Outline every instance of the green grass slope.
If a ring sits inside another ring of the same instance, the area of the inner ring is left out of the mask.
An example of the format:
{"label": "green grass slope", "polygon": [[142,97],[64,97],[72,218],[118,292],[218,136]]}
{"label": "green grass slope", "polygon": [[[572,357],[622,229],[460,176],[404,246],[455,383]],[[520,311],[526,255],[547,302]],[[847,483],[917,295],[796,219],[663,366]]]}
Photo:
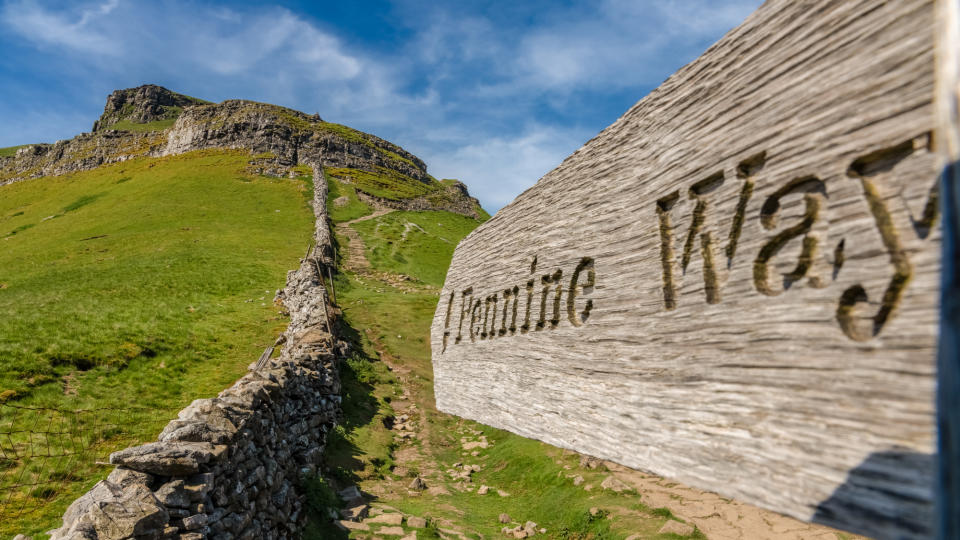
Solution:
{"label": "green grass slope", "polygon": [[[531,519],[548,531],[543,538],[580,539],[624,538],[637,532],[644,538],[675,538],[657,531],[672,515],[668,509],[644,506],[636,492],[615,493],[597,488],[589,491],[573,483],[571,472],[583,475],[585,482],[597,487],[609,473],[578,468],[579,456],[533,440],[439,412],[435,407],[429,333],[442,284],[457,243],[482,222],[447,212],[392,212],[351,225],[363,240],[369,271],[341,271],[334,280],[338,304],[344,314],[339,323],[341,336],[353,342],[353,355],[341,364],[344,418],[329,440],[325,456],[325,475],[337,488],[356,483],[364,492],[376,494],[376,503],[430,520],[428,528],[415,530],[419,538],[457,538],[441,528],[465,530],[468,538],[503,537],[499,515],[507,512],[519,524]],[[372,531],[342,532],[330,524],[325,507],[337,503],[326,480],[317,480],[310,491],[311,519],[304,538],[368,538]],[[341,199],[340,207],[331,206],[331,220],[341,223],[371,214],[374,210],[357,199],[350,186],[329,177],[330,201]],[[416,417],[418,437],[403,441],[389,427],[402,412]],[[445,473],[459,463],[481,465],[468,489]],[[473,453],[462,450],[461,442],[476,439],[480,433],[491,445]],[[407,485],[419,475],[432,490],[411,493]],[[347,237],[337,234],[341,261],[349,247]],[[483,484],[496,487],[490,494],[479,495],[476,488]],[[409,276],[410,280],[383,278],[397,273]],[[498,496],[496,488],[510,494],[505,497]],[[704,538],[698,531],[692,538]]]}
{"label": "green grass slope", "polygon": [[[46,407],[68,409],[117,408],[119,420],[109,430],[85,431],[83,435],[99,459],[113,449],[153,438],[178,410],[196,398],[212,396],[234,382],[287,324],[271,301],[310,241],[313,224],[310,178],[280,179],[255,176],[245,171],[251,156],[239,151],[202,151],[175,157],[136,160],[69,175],[26,181],[0,187],[0,402],[0,430],[41,416],[37,411],[11,407]],[[68,503],[110,470],[93,464],[93,454],[80,460],[26,461],[6,460],[0,455],[0,505],[9,497],[22,503],[26,511],[0,517],[0,537],[46,530],[56,525]],[[22,456],[30,457],[30,442],[16,438],[0,443],[1,451],[15,445]],[[30,491],[5,489],[13,482],[41,481],[42,487]]]}
{"label": "green grass slope", "polygon": [[357,223],[353,226],[365,241],[366,255],[373,268],[394,273],[407,275],[421,282],[438,287],[442,286],[454,250],[458,242],[476,227],[481,222],[460,215],[442,211],[396,211],[372,220]]}
{"label": "green grass slope", "polygon": [[10,157],[15,156],[18,150],[25,147],[31,145],[19,145],[15,146],[0,148],[0,157]]}

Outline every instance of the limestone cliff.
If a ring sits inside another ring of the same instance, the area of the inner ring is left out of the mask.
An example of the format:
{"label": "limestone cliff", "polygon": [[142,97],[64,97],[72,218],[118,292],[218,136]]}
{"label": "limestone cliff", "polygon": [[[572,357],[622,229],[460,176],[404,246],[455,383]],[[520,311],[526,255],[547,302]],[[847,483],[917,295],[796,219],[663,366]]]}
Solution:
{"label": "limestone cliff", "polygon": [[155,85],[144,85],[139,87],[115,91],[108,96],[104,112],[98,121],[93,124],[93,132],[105,130],[125,121],[134,124],[141,124],[177,118],[186,107],[208,103],[202,100],[173,92],[165,88]]}
{"label": "limestone cliff", "polygon": [[284,107],[243,100],[229,100],[215,104],[173,92],[154,84],[116,91],[108,96],[103,115],[95,122],[93,131],[53,144],[35,144],[20,148],[14,156],[0,158],[0,185],[30,178],[58,175],[139,157],[158,157],[211,148],[246,149],[257,156],[253,163],[262,174],[285,176],[296,165],[320,165],[324,168],[382,179],[387,182],[416,187],[417,201],[394,202],[418,210],[441,209],[476,217],[483,211],[462,184],[453,189],[430,176],[423,161],[400,147],[381,138]]}

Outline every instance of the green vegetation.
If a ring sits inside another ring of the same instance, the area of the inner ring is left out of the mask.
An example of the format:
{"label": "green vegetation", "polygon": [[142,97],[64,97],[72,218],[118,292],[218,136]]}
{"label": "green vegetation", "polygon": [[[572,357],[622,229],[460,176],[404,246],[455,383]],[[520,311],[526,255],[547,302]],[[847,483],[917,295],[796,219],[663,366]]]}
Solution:
{"label": "green vegetation", "polygon": [[[416,166],[412,160],[402,156],[384,146],[386,142],[364,132],[339,124],[323,121],[288,108],[261,102],[242,100],[242,106],[237,113],[242,116],[255,112],[265,112],[276,116],[287,124],[295,131],[300,133],[316,131],[330,133],[348,141],[366,146],[384,155],[392,160],[401,162],[411,166]],[[213,128],[218,128],[236,119],[219,117],[207,119]]]}
{"label": "green vegetation", "polygon": [[[574,485],[569,473],[580,474],[595,487],[610,473],[579,468],[579,456],[542,443],[438,412],[434,407],[429,331],[442,283],[456,244],[481,222],[446,212],[393,212],[351,225],[361,236],[371,268],[357,273],[342,271],[334,280],[338,302],[343,312],[339,333],[353,344],[353,355],[342,364],[341,378],[344,388],[344,422],[332,434],[326,452],[325,474],[340,487],[356,483],[364,490],[378,494],[378,501],[406,513],[430,519],[430,528],[418,530],[418,537],[428,537],[447,525],[489,537],[502,537],[498,516],[504,512],[521,524],[530,519],[548,531],[544,537],[570,539],[622,538],[638,532],[645,538],[673,538],[656,532],[671,516],[668,509],[652,509],[640,503],[636,492],[616,493]],[[349,202],[332,218],[336,222],[348,221],[372,211],[351,195],[350,187],[330,178],[330,201],[345,196]],[[305,538],[347,537],[331,528],[324,512],[314,512]],[[419,437],[403,442],[390,427],[400,413],[416,416]],[[460,462],[482,466],[467,489],[445,473]],[[461,449],[463,439],[478,440],[481,436],[491,444],[474,455]],[[433,490],[411,497],[406,486],[419,475]],[[495,486],[493,493],[478,495],[475,488],[481,485]],[[407,274],[414,281],[383,279],[390,274]],[[346,237],[337,236],[341,257],[346,257]],[[496,489],[503,489],[509,496],[497,496]]]}
{"label": "green vegetation", "polygon": [[327,175],[328,191],[327,207],[329,218],[335,222],[343,222],[348,221],[371,214],[372,210],[367,204],[359,200],[354,186],[343,183]]}
{"label": "green vegetation", "polygon": [[393,273],[408,275],[423,283],[439,287],[443,284],[448,266],[457,243],[479,225],[481,221],[448,212],[438,211],[412,212],[396,211],[373,220],[360,222],[353,225],[363,239],[366,246],[366,256],[373,268]]}
{"label": "green vegetation", "polygon": [[177,117],[173,117],[145,123],[135,123],[128,119],[121,120],[107,127],[109,129],[122,131],[139,132],[162,131],[172,127],[176,121]]}
{"label": "green vegetation", "polygon": [[[77,416],[77,434],[93,452],[75,460],[29,461],[23,480],[59,479],[30,493],[15,493],[32,512],[10,519],[0,516],[0,538],[53,528],[68,503],[105,475],[109,468],[94,466],[94,457],[102,461],[109,451],[152,439],[180,408],[197,398],[211,396],[233,383],[287,324],[272,302],[275,290],[284,284],[286,271],[295,267],[310,239],[314,221],[308,203],[312,189],[310,176],[292,180],[253,176],[245,172],[250,156],[239,151],[201,151],[175,157],[135,160],[78,173],[5,185],[0,203],[0,397],[0,427],[39,420],[29,411],[14,419],[9,405],[81,409],[116,408],[114,420],[105,412]],[[15,462],[0,462],[0,489],[24,470]],[[25,441],[11,441],[29,452]]]}
{"label": "green vegetation", "polygon": [[441,188],[439,183],[428,184],[386,168],[381,168],[377,174],[362,170],[349,168],[327,168],[325,173],[334,178],[348,181],[364,192],[375,196],[393,200],[414,198],[426,195]]}
{"label": "green vegetation", "polygon": [[23,145],[0,148],[0,157],[10,157],[15,156],[18,150],[27,146],[32,146],[28,144],[27,145]]}

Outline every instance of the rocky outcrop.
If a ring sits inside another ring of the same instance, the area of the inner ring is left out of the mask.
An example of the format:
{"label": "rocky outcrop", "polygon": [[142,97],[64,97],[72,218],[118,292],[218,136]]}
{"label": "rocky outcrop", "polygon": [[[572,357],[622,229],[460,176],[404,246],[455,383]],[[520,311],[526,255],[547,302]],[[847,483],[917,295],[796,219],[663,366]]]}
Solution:
{"label": "rocky outcrop", "polygon": [[93,169],[106,164],[120,162],[135,158],[157,153],[163,148],[165,138],[162,132],[152,132],[138,133],[107,130],[94,133],[85,133],[71,139],[58,142],[54,144],[39,144],[29,145],[19,149],[14,157],[0,157],[0,186],[21,180],[46,176],[56,176],[72,172]]}
{"label": "rocky outcrop", "polygon": [[933,528],[934,399],[941,237],[937,221],[939,158],[931,149],[938,109],[935,105],[935,3],[929,0],[767,1],[746,21],[673,76],[462,241],[456,248],[433,322],[431,339],[437,409],[794,516],[880,538],[928,538]]}
{"label": "rocky outcrop", "polygon": [[[298,538],[304,518],[302,480],[317,473],[328,434],[338,419],[341,398],[337,364],[341,345],[331,333],[330,307],[322,276],[324,262],[310,253],[288,277],[286,287],[277,295],[290,312],[290,324],[276,345],[283,344],[280,354],[273,357],[271,348],[250,367],[249,373],[216,397],[196,400],[167,425],[156,442],[115,452],[109,459],[118,468],[68,508],[61,528],[52,533],[52,540],[99,540],[180,538],[271,539]],[[316,206],[318,244],[329,237],[324,206]],[[319,182],[314,200],[326,200],[326,183]]]}
{"label": "rocky outcrop", "polygon": [[442,187],[436,191],[419,197],[407,199],[388,199],[367,193],[358,187],[356,191],[358,199],[375,207],[381,207],[407,211],[446,211],[477,219],[482,219],[489,216],[483,215],[482,209],[478,200],[470,195],[465,184],[458,181],[444,181]]}
{"label": "rocky outcrop", "polygon": [[138,124],[142,124],[160,120],[176,118],[187,107],[207,103],[202,100],[173,92],[165,88],[155,85],[144,85],[139,87],[114,91],[108,96],[104,111],[100,118],[93,126],[93,132],[107,129],[119,122],[125,120]]}
{"label": "rocky outcrop", "polygon": [[[281,172],[294,166],[319,164],[325,167],[357,169],[377,174],[387,170],[426,184],[437,182],[427,174],[423,161],[394,144],[374,136],[341,125],[324,122],[320,117],[277,106],[248,101],[232,100],[212,104],[175,93],[158,86],[148,85],[137,88],[117,91],[109,95],[104,113],[94,126],[94,132],[81,134],[72,139],[51,144],[28,145],[11,157],[0,157],[0,186],[24,179],[58,175],[139,157],[175,155],[195,150],[214,148],[247,150],[256,155],[263,171]],[[143,123],[166,118],[176,118],[174,125],[164,130],[140,132],[109,129],[122,120]]]}
{"label": "rocky outcrop", "polygon": [[381,167],[392,170],[425,183],[431,182],[424,163],[418,158],[398,146],[377,137],[339,125],[325,122],[319,117],[272,105],[242,100],[229,100],[221,103],[188,109],[178,119],[168,135],[168,142],[160,154],[168,155],[206,148],[243,148],[258,154],[272,154],[280,165],[291,166],[300,163],[320,162],[327,167],[346,167],[375,172]]}

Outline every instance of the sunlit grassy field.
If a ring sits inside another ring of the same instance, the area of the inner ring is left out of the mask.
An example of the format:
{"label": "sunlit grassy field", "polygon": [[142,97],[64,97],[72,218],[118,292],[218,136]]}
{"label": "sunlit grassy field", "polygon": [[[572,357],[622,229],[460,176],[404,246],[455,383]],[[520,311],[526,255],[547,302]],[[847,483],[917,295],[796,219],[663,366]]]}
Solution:
{"label": "sunlit grassy field", "polygon": [[[325,453],[326,475],[339,486],[355,484],[367,492],[377,494],[377,500],[404,513],[429,518],[431,526],[417,530],[418,538],[456,538],[439,530],[436,524],[452,522],[470,532],[468,538],[503,537],[499,515],[505,512],[520,522],[531,518],[548,531],[544,538],[581,539],[617,539],[638,533],[644,538],[680,538],[674,535],[657,533],[668,519],[678,519],[666,508],[647,508],[634,490],[620,493],[599,489],[588,491],[574,484],[570,477],[573,472],[597,486],[607,473],[579,468],[579,456],[537,441],[437,411],[435,407],[429,333],[440,290],[457,243],[481,223],[449,212],[394,212],[351,225],[362,237],[372,273],[341,272],[334,280],[339,305],[343,311],[339,334],[354,344],[353,354],[341,364],[344,421],[333,431]],[[315,509],[304,535],[306,539],[367,537],[369,532],[344,533],[331,525],[324,506],[337,503],[328,488],[311,490],[309,499]],[[413,401],[422,411],[419,438],[410,443],[397,440],[388,425],[398,413],[398,402]],[[460,461],[483,464],[484,469],[473,476],[473,486],[491,485],[510,493],[507,497],[459,489],[444,472]],[[349,221],[373,211],[353,196],[351,187],[331,178],[331,198],[348,197],[332,214],[333,222]],[[461,451],[462,437],[480,433],[493,445],[474,456]],[[406,487],[414,476],[422,476],[431,488],[443,488],[442,493],[412,493]],[[404,274],[411,278],[403,290],[376,278],[381,273]],[[346,236],[337,235],[341,255],[348,249]],[[417,448],[418,459],[409,460],[410,448]],[[409,453],[401,465],[400,453]],[[704,538],[698,530],[691,538]]]}
{"label": "sunlit grassy field", "polygon": [[[0,187],[0,403],[0,430],[7,431],[35,418],[42,429],[47,412],[12,407],[46,407],[66,410],[112,408],[118,410],[72,415],[83,420],[77,428],[94,454],[83,460],[10,460],[11,455],[30,455],[30,445],[50,445],[36,438],[30,444],[21,437],[0,443],[8,459],[0,454],[0,514],[8,497],[16,501],[17,514],[0,515],[0,538],[54,528],[67,504],[110,470],[92,461],[133,442],[152,440],[177,410],[196,398],[213,396],[236,380],[287,324],[272,301],[288,270],[296,267],[309,243],[313,226],[310,178],[280,179],[252,175],[245,170],[251,156],[239,151],[202,151],[175,157],[140,159],[58,177],[34,179]],[[4,490],[11,482],[42,484],[27,490]],[[92,430],[97,421],[108,429]]]}

